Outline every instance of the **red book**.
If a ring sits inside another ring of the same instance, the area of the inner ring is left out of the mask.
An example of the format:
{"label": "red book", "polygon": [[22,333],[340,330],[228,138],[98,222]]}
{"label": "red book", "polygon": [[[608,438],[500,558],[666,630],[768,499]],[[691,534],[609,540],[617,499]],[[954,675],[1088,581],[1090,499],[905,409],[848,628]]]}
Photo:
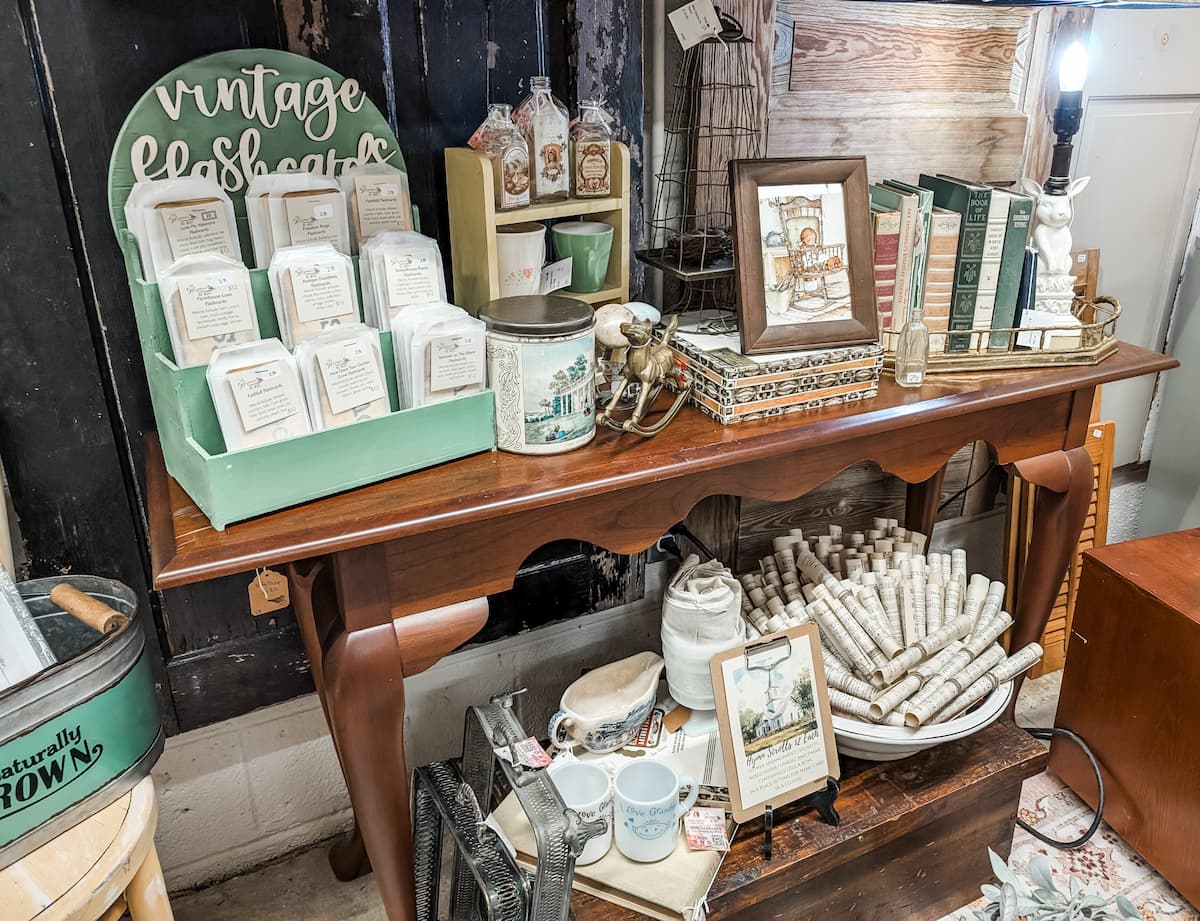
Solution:
{"label": "red book", "polygon": [[893,311],[900,237],[901,213],[897,211],[873,212],[874,234],[874,274],[876,305],[879,317],[879,329],[893,329]]}

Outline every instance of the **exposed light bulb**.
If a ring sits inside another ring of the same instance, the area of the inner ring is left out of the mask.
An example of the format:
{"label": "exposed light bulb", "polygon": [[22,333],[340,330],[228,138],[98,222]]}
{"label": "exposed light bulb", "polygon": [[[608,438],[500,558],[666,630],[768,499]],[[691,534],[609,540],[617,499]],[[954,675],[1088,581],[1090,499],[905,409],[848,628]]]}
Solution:
{"label": "exposed light bulb", "polygon": [[1064,52],[1061,59],[1059,69],[1059,83],[1061,92],[1078,92],[1082,90],[1086,80],[1088,68],[1088,56],[1086,50],[1081,42],[1075,40]]}

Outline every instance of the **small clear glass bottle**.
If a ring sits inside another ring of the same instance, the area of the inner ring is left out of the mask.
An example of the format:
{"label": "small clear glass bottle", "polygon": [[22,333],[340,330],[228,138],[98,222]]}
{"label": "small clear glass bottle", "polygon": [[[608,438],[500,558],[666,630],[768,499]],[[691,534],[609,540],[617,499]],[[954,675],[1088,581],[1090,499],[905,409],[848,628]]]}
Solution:
{"label": "small clear glass bottle", "polygon": [[571,132],[571,154],[573,194],[578,198],[606,197],[611,194],[612,133],[609,125],[610,119],[603,109],[599,100],[581,101],[579,117]]}
{"label": "small clear glass bottle", "polygon": [[922,385],[927,370],[930,344],[930,334],[920,314],[915,314],[909,318],[901,332],[896,348],[895,357],[895,381],[902,387],[914,388]]}
{"label": "small clear glass bottle", "polygon": [[487,118],[480,130],[482,148],[492,160],[496,206],[498,210],[512,210],[530,205],[530,176],[528,147],[524,138],[512,119],[512,107],[506,104],[491,104]]}
{"label": "small clear glass bottle", "polygon": [[569,117],[566,107],[552,94],[549,77],[533,75],[530,79],[531,93],[519,104],[515,117],[516,124],[525,136],[529,154],[532,200],[540,202],[567,199],[570,193],[569,152]]}

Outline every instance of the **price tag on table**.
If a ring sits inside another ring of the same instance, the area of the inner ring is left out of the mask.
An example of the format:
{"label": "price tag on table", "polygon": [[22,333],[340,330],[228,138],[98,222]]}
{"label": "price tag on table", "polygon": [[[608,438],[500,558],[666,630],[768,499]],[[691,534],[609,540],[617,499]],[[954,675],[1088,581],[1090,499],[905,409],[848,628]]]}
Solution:
{"label": "price tag on table", "polygon": [[726,833],[727,823],[724,809],[709,807],[694,807],[684,817],[684,828],[688,847],[692,850],[705,850],[728,851],[730,844]]}

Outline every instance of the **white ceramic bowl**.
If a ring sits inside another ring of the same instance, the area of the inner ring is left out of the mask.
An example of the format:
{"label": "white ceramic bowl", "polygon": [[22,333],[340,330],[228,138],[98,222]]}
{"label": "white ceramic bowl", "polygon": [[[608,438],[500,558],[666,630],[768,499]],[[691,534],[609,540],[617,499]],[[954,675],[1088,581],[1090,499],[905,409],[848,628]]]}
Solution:
{"label": "white ceramic bowl", "polygon": [[972,710],[952,720],[915,729],[870,723],[836,715],[833,716],[833,727],[839,753],[848,756],[871,761],[887,761],[898,760],[939,744],[968,736],[990,725],[1003,713],[1012,697],[1013,685],[1011,681],[1000,686]]}

